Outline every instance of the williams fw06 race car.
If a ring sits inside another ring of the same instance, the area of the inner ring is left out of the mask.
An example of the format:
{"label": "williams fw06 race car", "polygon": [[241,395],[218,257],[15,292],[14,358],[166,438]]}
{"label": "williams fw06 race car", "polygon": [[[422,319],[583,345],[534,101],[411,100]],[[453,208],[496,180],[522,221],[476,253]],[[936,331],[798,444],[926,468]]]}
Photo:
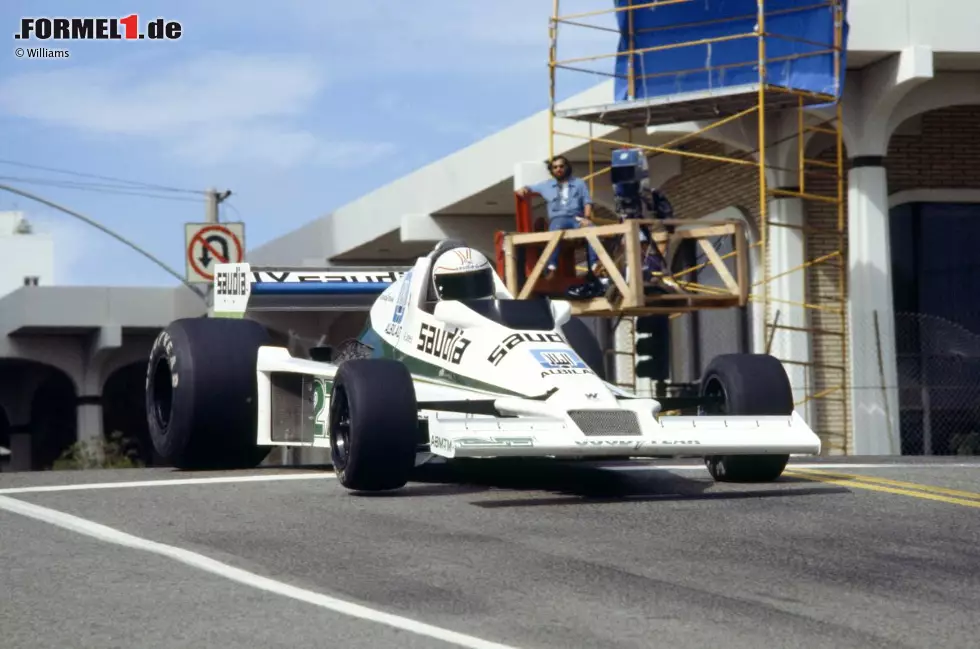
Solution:
{"label": "williams fw06 race car", "polygon": [[[348,489],[358,491],[392,490],[406,485],[415,467],[433,459],[525,457],[576,458],[703,457],[710,474],[718,481],[763,482],[779,478],[791,454],[818,454],[821,441],[795,411],[789,381],[781,363],[769,355],[733,354],[714,357],[701,378],[698,416],[662,416],[662,402],[627,392],[601,378],[602,354],[595,337],[564,300],[514,299],[483,254],[458,241],[444,241],[406,270],[269,269],[234,263],[216,266],[212,316],[174,321],[159,335],[150,353],[146,387],[147,416],[154,447],[167,463],[179,468],[251,468],[263,461],[274,446],[328,447],[338,479]],[[367,321],[359,338],[293,355],[280,332],[291,318],[367,310]],[[276,322],[259,323],[265,312],[275,312]]]}

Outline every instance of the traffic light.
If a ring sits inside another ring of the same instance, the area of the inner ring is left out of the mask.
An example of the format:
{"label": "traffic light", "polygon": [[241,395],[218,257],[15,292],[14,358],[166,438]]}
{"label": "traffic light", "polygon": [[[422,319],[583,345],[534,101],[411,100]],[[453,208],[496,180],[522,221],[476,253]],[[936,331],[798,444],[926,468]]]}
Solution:
{"label": "traffic light", "polygon": [[635,370],[637,378],[646,378],[656,381],[667,381],[670,373],[670,353],[669,316],[665,315],[639,317],[636,321],[636,330],[637,336],[635,352],[638,359]]}

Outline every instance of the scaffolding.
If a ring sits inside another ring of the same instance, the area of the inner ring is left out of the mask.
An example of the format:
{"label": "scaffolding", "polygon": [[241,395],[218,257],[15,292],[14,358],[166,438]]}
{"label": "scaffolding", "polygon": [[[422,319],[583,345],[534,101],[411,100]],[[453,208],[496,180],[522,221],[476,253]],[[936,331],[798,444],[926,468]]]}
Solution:
{"label": "scaffolding", "polygon": [[[748,298],[756,340],[781,361],[804,387],[796,392],[797,407],[813,408],[809,423],[823,440],[825,454],[849,453],[848,363],[846,229],[841,96],[846,50],[846,0],[729,0],[723,5],[715,0],[614,0],[612,8],[561,15],[560,0],[554,0],[550,32],[549,159],[555,155],[560,138],[567,151],[569,139],[588,143],[588,174],[576,174],[588,181],[593,197],[597,197],[597,184],[610,170],[609,151],[623,146],[644,149],[652,165],[658,156],[680,156],[682,166],[699,165],[700,182],[713,183],[705,164],[715,168],[739,168],[753,177],[757,188],[751,204],[737,205],[752,216],[757,233],[749,248],[758,253]],[[558,108],[558,70],[612,78],[615,99],[601,104]],[[619,42],[617,52],[558,59],[558,28],[608,29]],[[773,270],[772,239],[787,240],[787,229],[797,233],[805,262],[787,269],[778,250],[780,268]],[[754,133],[755,148],[733,152],[707,142],[733,125]],[[684,280],[704,267],[705,263],[674,271],[673,277],[689,291],[709,293],[717,289]],[[696,130],[665,140],[649,127],[700,121]],[[810,353],[801,359],[790,338],[804,336]],[[680,219],[707,217],[685,212],[693,202],[674,205]],[[615,16],[618,29],[595,25],[595,18]],[[798,201],[782,201],[775,209],[769,202],[783,198]],[[798,217],[787,218],[788,211],[796,209]],[[734,251],[720,256],[724,260],[736,256]],[[602,69],[615,60],[615,71]],[[672,202],[669,183],[664,189]]]}

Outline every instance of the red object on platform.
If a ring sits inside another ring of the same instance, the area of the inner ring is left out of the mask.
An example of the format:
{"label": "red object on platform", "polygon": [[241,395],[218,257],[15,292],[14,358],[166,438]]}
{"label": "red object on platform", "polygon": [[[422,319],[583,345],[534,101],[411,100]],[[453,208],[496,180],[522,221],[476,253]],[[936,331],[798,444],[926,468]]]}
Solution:
{"label": "red object on platform", "polygon": [[[535,293],[542,294],[563,294],[568,288],[581,282],[576,276],[575,261],[575,250],[566,244],[559,254],[559,262],[555,276],[548,280],[542,279],[538,281]],[[547,220],[541,217],[533,218],[532,199],[539,194],[533,193],[522,196],[515,194],[516,233],[547,232]],[[540,251],[527,246],[521,246],[516,250],[524,253],[524,278],[529,277],[540,257]],[[498,274],[506,281],[504,252],[503,247],[504,232],[498,231],[495,236],[496,259]]]}

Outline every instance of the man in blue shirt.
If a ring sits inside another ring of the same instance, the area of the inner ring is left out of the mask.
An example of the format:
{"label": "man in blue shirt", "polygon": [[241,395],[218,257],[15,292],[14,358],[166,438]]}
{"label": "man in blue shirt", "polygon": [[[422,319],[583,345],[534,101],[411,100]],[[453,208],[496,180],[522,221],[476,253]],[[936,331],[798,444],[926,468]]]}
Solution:
{"label": "man in blue shirt", "polygon": [[[593,204],[587,183],[581,179],[572,175],[572,165],[565,156],[559,155],[546,163],[553,178],[531,186],[525,186],[517,191],[517,195],[524,196],[531,192],[539,193],[547,202],[547,207],[550,231],[573,229],[592,226],[592,216]],[[592,246],[587,244],[587,252],[590,278],[594,276],[597,264],[597,256]],[[559,252],[557,248],[549,260],[544,277],[550,277],[556,270]]]}

